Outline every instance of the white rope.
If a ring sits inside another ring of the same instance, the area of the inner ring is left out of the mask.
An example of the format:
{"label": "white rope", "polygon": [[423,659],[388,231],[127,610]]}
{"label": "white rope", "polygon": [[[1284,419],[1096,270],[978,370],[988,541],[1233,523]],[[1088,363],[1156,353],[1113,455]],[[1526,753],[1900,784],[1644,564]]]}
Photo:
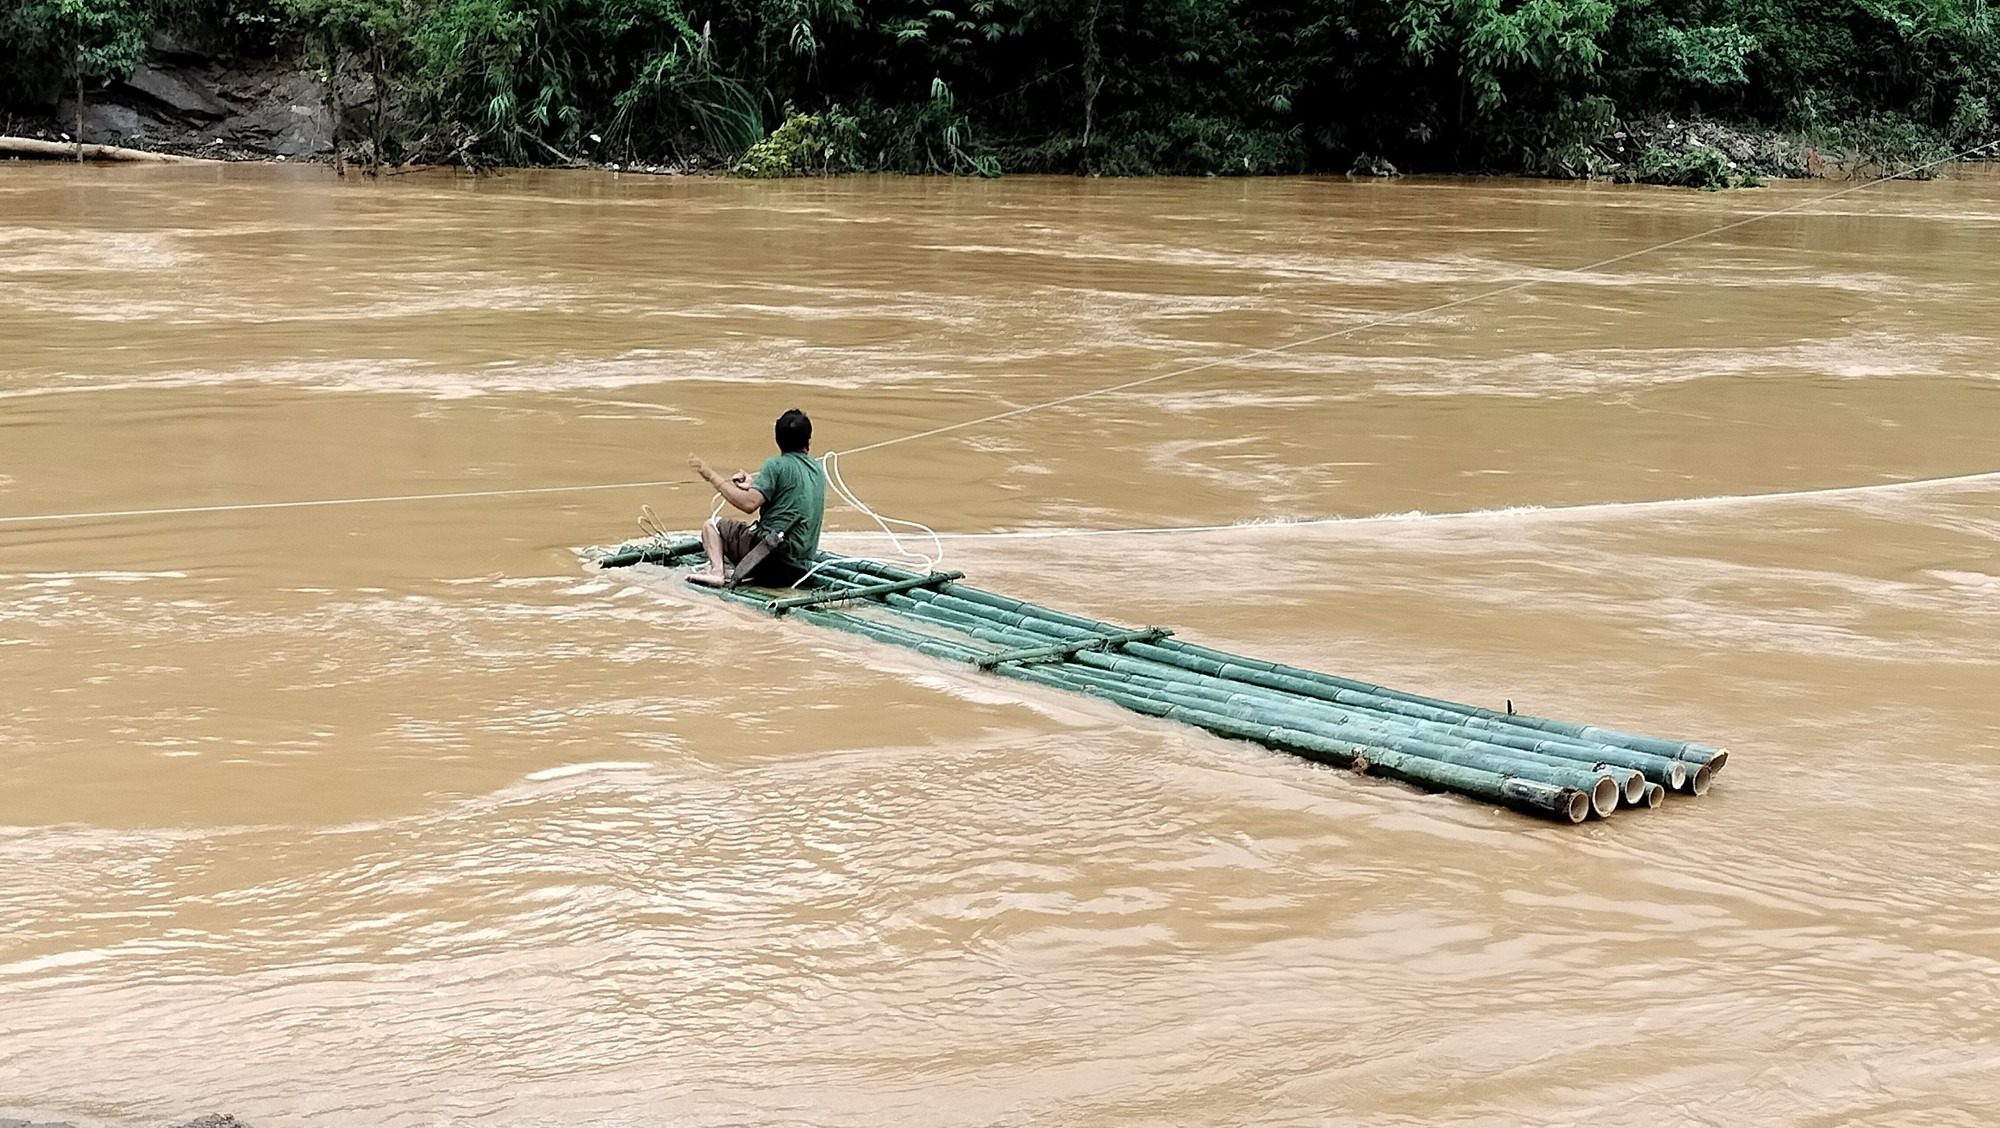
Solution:
{"label": "white rope", "polygon": [[320,507],[524,496],[638,488],[681,488],[688,484],[679,479],[506,489],[356,497],[251,503],[243,503],[24,515],[0,516],[0,524],[45,523],[103,519],[309,508]]}
{"label": "white rope", "polygon": [[[875,523],[884,535],[888,537],[896,554],[910,561],[921,561],[926,573],[936,571],[944,556],[943,544],[938,534],[929,526],[918,522],[886,517],[878,513],[861,500],[846,484],[839,465],[840,451],[828,451],[821,459],[828,484],[842,501]],[[904,547],[902,540],[890,526],[901,526],[922,532],[930,538],[935,553],[927,554]]]}
{"label": "white rope", "polygon": [[[1265,532],[1318,527],[1422,521],[1448,521],[1498,517],[1525,518],[1545,515],[1555,517],[1600,513],[1619,513],[1858,496],[1989,482],[2000,483],[2000,470],[1914,480],[1736,495],[1716,495],[1634,501],[1596,502],[1548,506],[1514,506],[1438,513],[1415,511],[1364,516],[1269,519],[1219,524],[1145,527],[1035,529],[976,532],[946,532],[933,534],[944,541],[1012,539],[1061,539],[1093,537]],[[840,538],[873,538],[878,534],[854,531],[828,534]]]}
{"label": "white rope", "polygon": [[656,540],[663,539],[665,534],[663,529],[659,524],[655,514],[650,505],[641,504],[640,515],[637,519],[637,523],[642,532],[650,538]]}

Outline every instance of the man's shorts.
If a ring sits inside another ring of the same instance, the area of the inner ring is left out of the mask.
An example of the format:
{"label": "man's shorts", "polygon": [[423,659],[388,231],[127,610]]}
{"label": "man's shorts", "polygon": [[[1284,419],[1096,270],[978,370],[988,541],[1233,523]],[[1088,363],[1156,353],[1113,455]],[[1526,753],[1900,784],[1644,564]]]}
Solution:
{"label": "man's shorts", "polygon": [[[716,523],[726,564],[733,568],[763,542],[750,523],[728,518],[718,518]],[[745,580],[761,586],[786,587],[797,581],[803,573],[788,561],[781,548],[775,548],[755,566]]]}

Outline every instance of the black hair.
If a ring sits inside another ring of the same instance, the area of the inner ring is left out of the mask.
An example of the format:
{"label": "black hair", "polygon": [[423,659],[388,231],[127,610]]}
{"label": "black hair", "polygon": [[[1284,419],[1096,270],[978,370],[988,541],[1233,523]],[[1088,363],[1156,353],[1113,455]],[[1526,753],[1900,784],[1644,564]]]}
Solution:
{"label": "black hair", "polygon": [[781,453],[804,452],[809,448],[812,431],[811,421],[803,411],[795,408],[786,411],[775,422],[775,440]]}

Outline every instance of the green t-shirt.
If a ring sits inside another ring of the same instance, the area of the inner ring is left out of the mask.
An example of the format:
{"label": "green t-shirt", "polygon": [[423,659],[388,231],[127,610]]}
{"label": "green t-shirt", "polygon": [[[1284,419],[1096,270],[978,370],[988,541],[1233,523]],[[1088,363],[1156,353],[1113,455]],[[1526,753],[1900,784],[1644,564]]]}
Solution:
{"label": "green t-shirt", "polygon": [[824,507],[824,470],[817,461],[806,453],[788,452],[765,460],[751,484],[764,498],[757,525],[760,533],[778,532],[784,534],[783,553],[788,562],[801,569],[810,568],[818,548]]}

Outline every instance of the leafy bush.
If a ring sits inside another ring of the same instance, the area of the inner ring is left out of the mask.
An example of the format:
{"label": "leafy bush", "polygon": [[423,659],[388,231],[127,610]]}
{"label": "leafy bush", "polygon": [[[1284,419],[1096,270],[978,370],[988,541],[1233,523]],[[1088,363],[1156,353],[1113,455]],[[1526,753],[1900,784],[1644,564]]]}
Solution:
{"label": "leafy bush", "polygon": [[471,147],[515,163],[564,158],[595,148],[615,154],[704,151],[724,155],[739,153],[763,134],[761,115],[740,79],[717,67],[707,37],[694,28],[675,0],[439,0],[420,15],[411,33],[411,77],[421,96],[425,120],[461,149]]}
{"label": "leafy bush", "polygon": [[1934,165],[1951,157],[1955,147],[1953,141],[1939,131],[1900,116],[1871,114],[1838,125],[1824,131],[1828,144],[1845,154],[1847,163],[1860,167],[1871,168],[1882,174],[1927,179],[1936,174]]}
{"label": "leafy bush", "polygon": [[1736,187],[1755,187],[1760,185],[1755,178],[1743,172],[1722,152],[1706,146],[1696,146],[1685,149],[1671,149],[1655,145],[1642,150],[1635,162],[1635,177],[1639,182],[1695,188],[1710,191]]}
{"label": "leafy bush", "polygon": [[854,111],[859,124],[855,134],[860,144],[861,160],[870,168],[909,173],[937,173],[996,177],[1002,172],[998,159],[984,148],[969,117],[957,109],[950,88],[941,77],[932,79],[930,97],[917,103],[884,104],[864,100]]}
{"label": "leafy bush", "polygon": [[857,121],[835,106],[819,114],[792,114],[768,136],[752,145],[731,170],[740,175],[757,178],[820,175],[862,169],[858,148],[862,138]]}

